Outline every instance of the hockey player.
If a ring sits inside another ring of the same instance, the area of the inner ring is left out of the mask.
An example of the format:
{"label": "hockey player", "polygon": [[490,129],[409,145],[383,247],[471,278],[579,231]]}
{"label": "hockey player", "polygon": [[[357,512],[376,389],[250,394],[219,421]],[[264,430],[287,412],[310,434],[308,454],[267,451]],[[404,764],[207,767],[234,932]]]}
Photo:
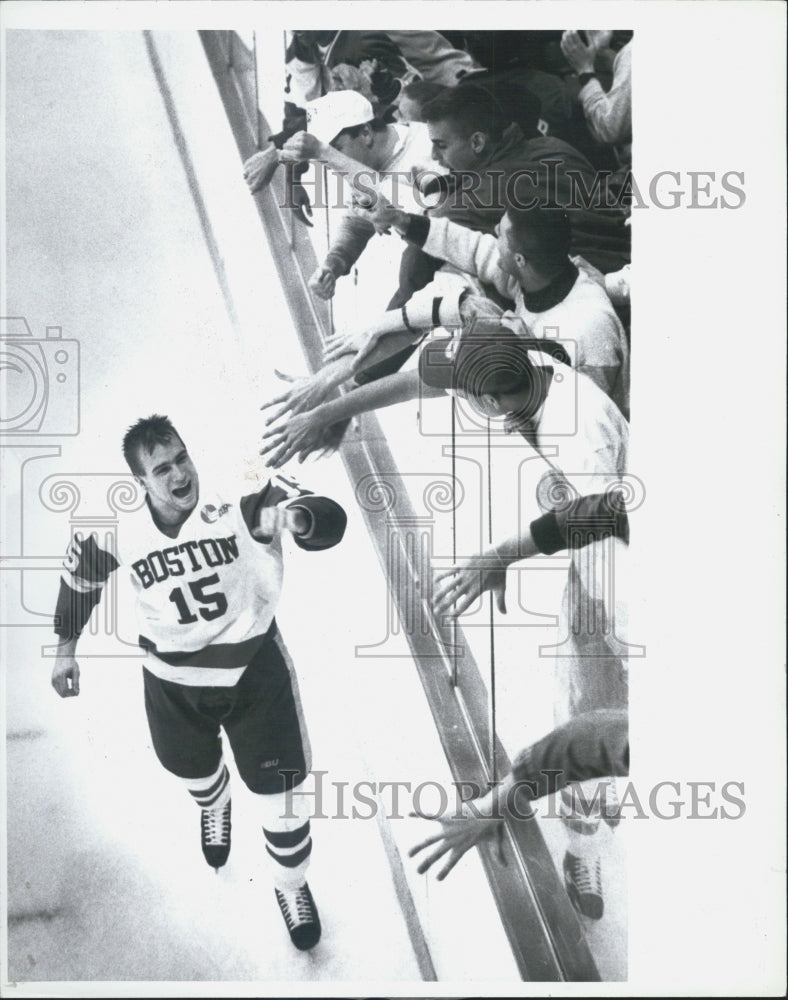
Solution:
{"label": "hockey player", "polygon": [[208,864],[218,870],[228,859],[231,840],[231,803],[229,774],[222,756],[221,728],[231,748],[241,777],[261,803],[266,849],[271,859],[276,896],[293,944],[302,951],[315,946],[321,935],[320,919],[305,876],[312,848],[306,798],[297,791],[311,769],[310,751],[292,665],[274,619],[282,581],[281,530],[290,530],[298,547],[309,550],[327,549],[342,540],[347,515],[336,502],[307,492],[282,476],[273,478],[258,492],[243,496],[203,490],[186,446],[168,418],[156,415],[137,421],[124,436],[123,455],[146,496],[144,506],[125,521],[115,553],[101,549],[93,537],[74,536],[65,559],[56,612],[56,631],[61,641],[51,680],[60,697],[79,695],[79,667],[75,656],[78,638],[110,575],[122,567],[131,577],[140,631],[139,643],[146,653],[144,672],[145,705],[154,749],[163,767],[181,779],[201,810],[201,848]]}

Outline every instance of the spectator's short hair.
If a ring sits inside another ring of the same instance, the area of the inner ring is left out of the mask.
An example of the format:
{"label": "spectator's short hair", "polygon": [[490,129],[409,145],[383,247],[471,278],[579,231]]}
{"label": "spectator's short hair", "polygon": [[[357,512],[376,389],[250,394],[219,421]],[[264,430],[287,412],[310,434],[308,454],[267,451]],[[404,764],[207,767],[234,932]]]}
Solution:
{"label": "spectator's short hair", "polygon": [[133,474],[139,476],[143,475],[144,470],[140,462],[140,455],[143,450],[150,455],[157,445],[168,444],[173,438],[184,442],[168,417],[163,415],[154,414],[148,417],[140,419],[128,429],[123,439],[122,449],[124,457]]}
{"label": "spectator's short hair", "polygon": [[421,80],[414,80],[403,87],[400,93],[400,97],[405,97],[420,104],[422,107],[442,94],[447,88],[443,85],[431,81]]}
{"label": "spectator's short hair", "polygon": [[504,130],[510,123],[510,118],[503,110],[495,98],[485,89],[471,83],[464,83],[460,86],[447,88],[422,108],[422,119],[428,123],[435,123],[447,120],[457,127],[466,138],[475,132],[483,132],[495,141],[500,140]]}
{"label": "spectator's short hair", "polygon": [[541,110],[541,102],[538,96],[528,89],[523,83],[513,79],[496,79],[486,71],[473,77],[461,79],[458,85],[461,91],[470,86],[484,90],[501,110],[504,126],[515,121],[520,127],[526,140],[540,136],[539,125]]}
{"label": "spectator's short hair", "polygon": [[571,225],[565,209],[558,205],[549,204],[545,206],[535,206],[527,209],[513,206],[507,206],[506,216],[511,224],[515,247],[528,245],[528,257],[537,259],[545,265],[560,264],[565,262],[571,248]]}

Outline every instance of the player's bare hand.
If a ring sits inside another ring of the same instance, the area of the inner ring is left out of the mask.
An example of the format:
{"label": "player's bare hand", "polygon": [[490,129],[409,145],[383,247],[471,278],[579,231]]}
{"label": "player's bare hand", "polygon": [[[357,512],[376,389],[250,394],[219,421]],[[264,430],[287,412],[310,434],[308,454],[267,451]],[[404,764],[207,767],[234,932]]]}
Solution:
{"label": "player's bare hand", "polygon": [[329,382],[325,373],[321,370],[310,376],[295,376],[274,370],[276,375],[280,380],[290,383],[290,388],[262,405],[260,409],[274,408],[264,423],[269,426],[286,414],[295,415],[313,409],[325,400],[331,392],[333,387]]}
{"label": "player's bare hand", "polygon": [[327,151],[323,143],[312,134],[303,131],[295,134],[285,143],[279,153],[279,162],[288,163],[293,163],[321,159],[325,159]]}
{"label": "player's bare hand", "polygon": [[[440,832],[436,833],[420,842],[409,850],[409,857],[413,857],[431,847],[435,848],[421,860],[417,870],[419,874],[424,874],[438,861],[448,854],[448,859],[437,874],[437,881],[443,880],[468,850],[484,839],[495,838],[497,842],[497,854],[499,862],[505,866],[506,861],[503,849],[503,841],[504,827],[501,819],[483,815],[470,814],[464,810],[461,812],[447,812],[435,818],[440,824]],[[422,813],[415,812],[410,815],[426,818]]]}
{"label": "player's bare hand", "polygon": [[308,280],[308,286],[315,296],[324,301],[330,300],[334,296],[336,285],[336,277],[330,269],[324,265],[320,265]]}
{"label": "player's bare hand", "polygon": [[78,696],[80,692],[79,683],[80,670],[76,659],[73,655],[65,654],[59,654],[56,658],[53,668],[51,682],[58,695],[63,698]]}
{"label": "player's bare hand", "polygon": [[265,463],[267,467],[279,468],[298,454],[300,463],[307,456],[321,447],[321,433],[322,429],[314,415],[314,411],[293,416],[278,426],[270,429],[263,436],[264,445],[259,454],[267,458]]}
{"label": "player's bare hand", "polygon": [[261,190],[269,184],[279,164],[278,151],[275,147],[271,147],[255,154],[244,163],[244,178],[252,193]]}
{"label": "player's bare hand", "polygon": [[483,592],[491,590],[495,596],[497,608],[502,614],[506,613],[505,593],[506,589],[506,571],[497,557],[489,552],[484,552],[448,569],[436,573],[433,592],[433,607],[436,615],[449,614],[453,616],[461,615],[476,601]]}

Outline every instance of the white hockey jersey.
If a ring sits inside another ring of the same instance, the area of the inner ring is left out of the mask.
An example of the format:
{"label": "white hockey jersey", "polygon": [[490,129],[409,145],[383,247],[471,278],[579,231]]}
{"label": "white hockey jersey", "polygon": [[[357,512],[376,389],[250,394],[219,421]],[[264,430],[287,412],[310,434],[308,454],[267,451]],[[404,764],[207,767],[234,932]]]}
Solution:
{"label": "white hockey jersey", "polygon": [[238,499],[236,495],[201,489],[199,501],[174,539],[159,529],[147,504],[120,522],[117,553],[102,550],[93,537],[72,541],[64,565],[56,615],[56,633],[65,638],[80,634],[110,574],[122,567],[129,573],[135,594],[140,646],[145,650],[147,669],[162,679],[188,685],[233,686],[264,642],[272,625],[281,590],[283,569],[280,535],[258,540],[250,535],[262,507],[298,507],[308,512],[312,522],[309,532],[293,537],[301,548],[322,549],[338,543],[344,532],[346,517],[341,507],[327,498],[315,496],[285,477],[276,476],[259,492]]}

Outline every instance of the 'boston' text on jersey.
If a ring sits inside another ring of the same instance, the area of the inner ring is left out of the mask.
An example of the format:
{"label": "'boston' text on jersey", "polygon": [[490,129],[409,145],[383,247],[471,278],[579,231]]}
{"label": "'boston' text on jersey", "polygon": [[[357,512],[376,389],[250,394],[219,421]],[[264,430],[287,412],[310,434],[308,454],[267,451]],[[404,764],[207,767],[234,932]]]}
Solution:
{"label": "'boston' text on jersey", "polygon": [[229,564],[239,557],[236,534],[223,538],[208,538],[197,541],[191,540],[178,545],[151,552],[144,558],[133,563],[132,567],[145,589],[170,577],[178,577],[189,571],[198,571],[206,567],[214,567]]}

